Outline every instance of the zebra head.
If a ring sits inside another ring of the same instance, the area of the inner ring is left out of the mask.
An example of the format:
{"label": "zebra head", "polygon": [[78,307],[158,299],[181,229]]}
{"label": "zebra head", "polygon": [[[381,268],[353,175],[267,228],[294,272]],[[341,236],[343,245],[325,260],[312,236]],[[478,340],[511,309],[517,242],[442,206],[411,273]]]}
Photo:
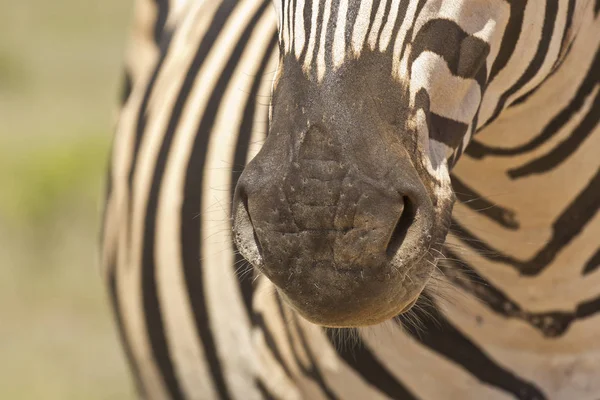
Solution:
{"label": "zebra head", "polygon": [[378,323],[410,309],[434,273],[436,258],[447,234],[454,197],[448,172],[470,139],[480,107],[490,59],[498,49],[508,17],[508,7],[505,1],[479,0],[274,0],[279,18],[280,65],[273,88],[269,134],[259,154],[248,164],[238,183],[233,209],[235,241],[240,253],[273,282],[282,296],[306,319],[325,326],[360,326]]}

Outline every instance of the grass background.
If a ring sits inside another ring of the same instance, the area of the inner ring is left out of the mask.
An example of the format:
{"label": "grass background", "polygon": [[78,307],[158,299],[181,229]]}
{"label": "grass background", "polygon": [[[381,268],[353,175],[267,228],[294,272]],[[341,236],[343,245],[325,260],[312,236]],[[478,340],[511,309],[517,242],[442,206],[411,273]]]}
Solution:
{"label": "grass background", "polygon": [[120,0],[36,0],[18,1],[0,0],[0,399],[130,399],[135,396],[114,327],[98,266],[97,239],[106,161],[118,99],[123,55],[133,2]]}

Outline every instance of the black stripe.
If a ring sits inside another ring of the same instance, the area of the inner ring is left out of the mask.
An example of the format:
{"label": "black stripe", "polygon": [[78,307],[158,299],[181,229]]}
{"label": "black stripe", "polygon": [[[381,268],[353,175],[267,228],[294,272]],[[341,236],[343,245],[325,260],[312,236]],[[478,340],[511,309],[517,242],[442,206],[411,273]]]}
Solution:
{"label": "black stripe", "polygon": [[107,171],[105,176],[104,197],[101,219],[100,218],[101,224],[99,231],[99,238],[100,248],[102,248],[102,244],[105,240],[104,237],[106,229],[108,222],[107,217],[109,202],[112,195],[113,187],[113,181],[112,177],[113,169],[113,162],[112,158],[114,153],[115,139],[113,138],[113,142],[109,149],[107,157]]}
{"label": "black stripe", "polygon": [[501,96],[491,117],[485,122],[484,126],[488,125],[498,117],[506,105],[508,98],[517,92],[529,82],[538,73],[544,62],[552,39],[556,17],[558,10],[558,0],[547,0],[545,9],[544,22],[542,29],[540,41],[535,54],[528,67],[521,77],[505,92]]}
{"label": "black stripe", "polygon": [[572,40],[576,35],[571,35],[573,23],[576,0],[569,0],[566,18],[562,36],[561,46],[559,52],[559,57],[555,63],[553,67],[552,74],[557,70],[564,60],[567,52],[567,49],[571,47]]}
{"label": "black stripe", "polygon": [[571,134],[547,154],[535,159],[520,167],[508,170],[508,175],[513,179],[544,173],[552,170],[557,167],[575,153],[589,136],[590,136],[600,121],[600,93],[599,91],[593,101],[593,105],[579,125],[575,128]]}
{"label": "black stripe", "polygon": [[335,344],[337,337],[334,329],[326,329],[325,327],[324,331],[332,346],[335,348],[338,355],[350,367],[367,382],[375,388],[393,399],[404,400],[416,399],[416,397],[395,377],[385,368],[366,346],[359,346],[351,349],[341,348]]}
{"label": "black stripe", "polygon": [[157,45],[161,46],[163,39],[162,35],[165,30],[166,22],[168,17],[169,11],[169,0],[154,0],[157,10],[157,15],[156,20],[154,26],[154,41]]}
{"label": "black stripe", "polygon": [[456,233],[456,237],[460,239],[463,243],[471,248],[481,256],[486,258],[491,261],[504,263],[513,266],[519,271],[524,268],[525,263],[494,248],[482,239],[474,234],[455,219],[453,217],[452,221],[451,230]]}
{"label": "black stripe", "polygon": [[477,237],[453,219],[453,224],[459,234],[459,238],[468,246],[479,252],[481,256],[496,262],[501,262],[515,267],[521,274],[529,276],[539,275],[556,257],[561,250],[565,247],[579,234],[600,208],[600,168],[595,175],[552,225],[553,231],[552,236],[542,249],[538,251],[534,257],[527,261],[520,261],[493,248],[484,241]]}
{"label": "black stripe", "polygon": [[[415,11],[414,18],[410,27],[407,31],[402,49],[399,60],[403,59],[408,44],[412,42],[411,38],[413,37],[413,33],[415,26],[416,21],[418,20],[419,16],[428,0],[419,0]],[[407,77],[412,76],[412,64],[410,61],[408,64],[408,70]]]}
{"label": "black stripe", "polygon": [[[290,32],[290,39],[293,38],[293,34],[291,31],[291,17],[292,13],[290,13],[291,0],[284,0],[282,6],[282,11],[284,12],[284,16],[285,24],[282,24],[282,26],[286,26],[288,31]],[[288,44],[289,45],[291,44],[291,40]]]}
{"label": "black stripe", "polygon": [[280,26],[277,28],[280,30],[282,39],[282,43],[286,40],[285,35],[285,27],[288,26],[289,20],[289,10],[287,6],[289,2],[289,0],[282,0],[278,3],[280,3],[281,11],[281,19]]}
{"label": "black stripe", "polygon": [[171,136],[165,136],[159,154],[148,200],[143,231],[141,283],[144,317],[149,340],[152,348],[152,353],[171,399],[185,399],[175,373],[165,334],[163,317],[157,292],[156,267],[154,258],[155,246],[156,215],[158,202],[158,196],[171,140]]}
{"label": "black stripe", "polygon": [[[221,399],[227,399],[231,397],[225,382],[221,365],[216,348],[217,344],[212,331],[206,297],[202,261],[203,257],[202,249],[200,245],[203,219],[202,189],[206,156],[210,133],[219,110],[220,104],[227,87],[251,36],[253,30],[269,5],[270,0],[264,0],[251,19],[247,21],[246,26],[223,70],[208,100],[206,108],[195,137],[185,176],[185,195],[181,210],[181,242],[184,273],[188,294],[194,313],[196,327],[202,339],[205,357],[210,366],[211,376]],[[230,14],[234,6],[239,3],[235,1],[226,1],[220,7],[206,36],[210,41],[210,47],[222,28],[226,19]],[[200,63],[205,58],[199,58]]]}
{"label": "black stripe", "polygon": [[409,1],[404,1],[400,3],[400,8],[398,11],[398,15],[393,28],[390,42],[388,46],[388,52],[393,54],[394,49],[395,45],[395,41],[398,35],[399,30],[406,17],[406,14],[408,9]]}
{"label": "black stripe", "polygon": [[147,398],[146,390],[142,382],[141,374],[138,367],[126,333],[120,306],[119,294],[117,284],[115,259],[116,255],[108,264],[109,273],[108,278],[109,297],[115,320],[117,326],[118,334],[129,368],[133,376],[137,393],[140,398]]}
{"label": "black stripe", "polygon": [[[295,318],[290,319],[286,318],[282,303],[278,295],[274,295],[280,317],[283,323],[287,340],[290,345],[295,361],[304,376],[313,381],[321,390],[326,398],[332,400],[337,399],[337,396],[333,393],[324,380],[319,370],[311,351],[308,347],[301,329],[297,324]],[[305,367],[299,357],[295,342],[292,337],[290,329],[295,329],[309,360],[309,368]]]}
{"label": "black stripe", "polygon": [[290,15],[291,22],[290,23],[291,34],[290,51],[295,54],[295,29],[296,25],[295,24],[296,20],[295,16],[296,10],[296,1],[298,0],[291,0],[291,3],[292,11]]}
{"label": "black stripe", "polygon": [[526,153],[536,149],[553,137],[581,110],[586,100],[593,91],[600,79],[598,75],[600,68],[600,50],[598,50],[594,59],[584,79],[581,83],[575,95],[567,107],[563,108],[544,128],[541,133],[525,144],[512,148],[505,148],[491,147],[474,140],[472,141],[467,149],[467,154],[474,158],[479,159],[489,155],[504,156],[511,156]]}
{"label": "black stripe", "polygon": [[[313,29],[315,29],[311,22],[311,17],[312,13],[311,6],[312,5],[311,1],[305,1],[303,12],[305,39],[304,45],[301,52],[298,63],[303,66],[306,58],[308,47],[309,39]],[[283,56],[283,52],[281,51],[280,57]]]}
{"label": "black stripe", "polygon": [[[277,51],[277,32],[275,32],[272,37],[270,42],[259,66],[247,99],[243,114],[235,149],[233,166],[231,174],[231,178],[230,197],[233,199],[237,182],[247,162],[247,156],[254,125],[254,121],[257,104],[257,98],[261,83],[264,78],[267,65],[274,52]],[[250,318],[252,315],[252,304],[253,292],[252,277],[245,274],[239,280],[240,289],[246,310]],[[235,254],[235,266],[238,268],[247,261],[237,252]],[[265,107],[265,118],[268,126],[268,107]]]}
{"label": "black stripe", "polygon": [[285,373],[288,378],[293,381],[293,376],[288,366],[284,360],[282,355],[269,329],[264,320],[263,314],[259,312],[255,312],[253,318],[257,327],[263,332],[265,340],[267,346],[271,351],[278,364],[281,366]]}
{"label": "black stripe", "polygon": [[401,326],[414,338],[430,349],[460,365],[480,381],[512,394],[518,399],[539,400],[547,398],[537,386],[520,378],[494,361],[481,349],[449,322],[435,306],[430,307],[424,309],[418,308],[414,311],[424,325],[422,330],[417,329],[413,324],[405,323]]}
{"label": "black stripe", "polygon": [[376,18],[377,14],[381,1],[382,0],[374,0],[372,4],[371,9],[370,18],[367,32],[365,36],[365,38],[364,45],[368,44],[369,40],[368,40],[374,26],[374,22]]}
{"label": "black stripe", "polygon": [[454,175],[451,175],[452,185],[455,193],[459,201],[464,205],[476,212],[486,217],[500,225],[511,230],[515,230],[519,228],[519,223],[514,212],[491,201],[481,195],[465,184],[464,182]]}
{"label": "black stripe", "polygon": [[505,28],[501,42],[501,46],[499,51],[490,70],[488,82],[492,82],[499,72],[505,67],[512,56],[520,35],[523,24],[525,10],[527,3],[526,1],[518,0],[510,0],[510,14],[508,22]]}
{"label": "black stripe", "polygon": [[[458,149],[462,143],[463,140],[468,131],[468,125],[462,122],[456,121],[450,118],[445,117],[430,111],[430,112],[426,114],[428,118],[428,123],[429,137],[432,139],[445,144],[452,149]],[[422,90],[426,93],[422,88],[419,93],[420,94]]]}
{"label": "black stripe", "polygon": [[531,96],[537,92],[540,87],[551,77],[556,73],[562,64],[571,48],[572,42],[568,39],[572,39],[571,33],[571,29],[575,7],[575,0],[569,0],[565,25],[563,30],[561,46],[556,60],[549,74],[531,90],[513,101],[510,107],[517,106],[527,101]]}
{"label": "black stripe", "polygon": [[121,85],[120,104],[122,107],[126,103],[130,96],[132,91],[133,83],[130,71],[126,66],[123,72],[123,76]]}
{"label": "black stripe", "polygon": [[294,324],[300,341],[302,346],[306,353],[308,358],[311,365],[309,372],[310,376],[321,389],[324,395],[328,399],[336,399],[338,398],[329,387],[324,378],[321,374],[314,356],[308,344],[303,331],[301,327],[297,321],[297,317],[294,313],[293,318]]}
{"label": "black stripe", "polygon": [[[412,50],[409,61],[410,65],[425,51],[430,51],[443,57],[453,75],[469,79],[475,79],[481,88],[484,88],[487,74],[486,59],[490,49],[489,45],[484,41],[467,33],[453,21],[442,19],[435,19],[427,22],[418,32],[412,44]],[[445,40],[438,40],[441,36]]]}
{"label": "black stripe", "polygon": [[[412,23],[410,27],[407,31],[404,42],[402,46],[402,50],[399,57],[399,61],[403,59],[406,49],[408,45],[412,41],[413,33],[416,21],[417,21],[420,13],[428,0],[419,0],[419,2],[417,5]],[[412,73],[412,64],[409,63],[408,68],[409,70],[406,77],[410,77]]]}
{"label": "black stripe", "polygon": [[539,251],[533,259],[525,264],[521,271],[524,275],[534,275],[539,273],[543,268],[551,263],[559,252],[566,246],[579,234],[600,208],[600,168],[596,174],[589,182],[587,186],[579,193],[575,199],[559,217],[553,225],[553,233],[551,238],[541,251]]}
{"label": "black stripe", "polygon": [[[157,158],[147,205],[143,244],[142,287],[145,318],[150,341],[156,361],[171,397],[175,399],[184,398],[173,368],[165,335],[163,319],[157,294],[154,253],[155,242],[156,214],[160,189],[171,144],[185,105],[193,86],[197,75],[216,38],[221,31],[225,21],[231,13],[235,5],[235,1],[224,1],[217,11],[210,26],[200,44],[185,78],[172,110],[171,116]],[[200,182],[190,193],[188,181],[190,177],[189,169],[186,175],[186,191],[182,214],[182,255],[187,288],[189,293],[198,331],[203,341],[206,358],[211,367],[211,376],[218,392],[225,400],[229,397],[219,365],[208,324],[206,307],[204,303],[202,288],[202,275],[199,263],[200,224],[197,211],[191,216],[185,212],[190,200],[198,203],[192,208],[197,208],[200,203],[199,198]],[[194,147],[194,153],[191,158],[193,164],[200,156],[204,162],[204,148],[198,156],[198,149]],[[207,139],[206,135],[199,135],[195,139]],[[148,88],[149,92],[155,82],[151,81]],[[202,167],[197,170],[202,178]]]}
{"label": "black stripe", "polygon": [[589,259],[584,268],[582,272],[583,275],[587,275],[597,270],[600,266],[600,248],[598,248],[595,254]]}
{"label": "black stripe", "polygon": [[[133,152],[128,175],[128,210],[132,210],[133,195],[132,184],[135,172],[139,150],[146,123],[146,110],[159,72],[168,53],[170,35],[165,38],[164,46],[160,48],[160,56],[155,66],[147,86],[139,108],[137,112],[138,118],[136,125],[136,133]],[[148,324],[147,306],[157,307],[158,302],[155,293],[152,299],[148,298],[144,289],[145,285],[144,274],[145,268],[143,263],[141,280],[143,301],[148,332],[151,344],[161,348],[166,347],[166,343],[159,338],[164,335],[162,331],[162,317],[159,313],[152,323]],[[116,286],[115,282],[110,282],[111,297],[113,298],[113,309],[115,313],[125,351],[134,375],[138,392],[142,397],[146,397],[142,386],[140,374],[132,355],[131,350],[127,343],[122,326],[122,318],[120,314]],[[164,361],[165,370],[161,372],[168,389],[175,399],[182,398],[178,383],[174,375],[169,355],[160,349],[155,355],[157,362]],[[132,228],[132,212],[128,212],[127,217],[128,232],[127,247],[130,247]],[[158,7],[157,21],[166,18],[167,10]],[[126,74],[125,91],[127,98],[131,89],[130,82],[127,90],[127,71]],[[155,285],[150,285],[149,289],[155,291]],[[153,341],[155,332],[160,336]],[[156,331],[151,328],[156,326]]]}
{"label": "black stripe", "polygon": [[352,39],[354,28],[355,23],[358,16],[359,7],[348,6],[346,21],[345,40],[347,49],[352,49]]}
{"label": "black stripe", "polygon": [[557,311],[550,311],[538,313],[529,312],[524,310],[504,293],[480,275],[465,261],[451,250],[445,249],[448,258],[443,263],[451,265],[439,265],[451,282],[479,299],[494,312],[502,316],[522,320],[541,332],[546,338],[555,338],[564,335],[575,319],[575,314],[571,312]]}
{"label": "black stripe", "polygon": [[386,4],[382,21],[381,25],[378,32],[377,37],[375,49],[377,49],[377,43],[379,43],[380,42],[383,30],[388,21],[390,17],[390,12],[392,0],[388,0]]}
{"label": "black stripe", "polygon": [[592,316],[600,311],[600,297],[582,303],[578,306],[576,311],[576,315],[578,319],[583,319],[588,318]]}
{"label": "black stripe", "polygon": [[333,67],[333,63],[332,58],[333,54],[333,42],[335,35],[337,17],[339,10],[339,0],[333,0],[331,4],[330,10],[330,14],[328,22],[326,36],[325,38],[326,40],[324,48],[325,52],[324,56],[325,60],[325,64],[328,68]]}
{"label": "black stripe", "polygon": [[[133,184],[133,180],[137,170],[137,160],[142,139],[144,134],[147,121],[147,110],[150,99],[156,84],[156,80],[170,49],[170,36],[163,41],[163,45],[160,49],[160,56],[155,66],[150,79],[147,84],[139,107],[136,113],[137,117],[134,142],[131,163],[130,161],[127,182],[127,186],[129,195],[127,199],[127,210],[132,210],[132,204],[134,199]],[[132,213],[128,211],[127,218],[128,235],[127,238],[127,247],[130,247],[132,231]]]}
{"label": "black stripe", "polygon": [[429,135],[430,138],[444,144],[453,149],[456,149],[461,143],[468,129],[468,125],[439,115],[430,111],[430,100],[429,95],[425,89],[421,88],[417,93],[415,97],[415,110],[423,109],[427,118],[427,123]]}
{"label": "black stripe", "polygon": [[274,395],[272,395],[269,391],[263,384],[260,380],[256,380],[256,386],[261,394],[262,398],[266,400],[274,400],[276,399]]}

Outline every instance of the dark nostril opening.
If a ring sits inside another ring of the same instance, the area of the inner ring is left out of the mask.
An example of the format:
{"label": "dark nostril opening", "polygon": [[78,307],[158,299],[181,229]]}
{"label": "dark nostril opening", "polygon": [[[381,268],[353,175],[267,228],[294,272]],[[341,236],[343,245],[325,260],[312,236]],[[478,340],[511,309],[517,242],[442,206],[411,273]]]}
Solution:
{"label": "dark nostril opening", "polygon": [[404,207],[401,216],[400,216],[388,243],[387,254],[390,258],[394,256],[404,241],[407,234],[408,230],[414,221],[416,213],[416,208],[409,198],[405,196],[403,199],[404,203]]}
{"label": "dark nostril opening", "polygon": [[261,244],[255,230],[249,210],[248,202],[248,198],[246,194],[242,192],[241,198],[241,202],[245,211],[245,213],[248,219],[249,224],[249,228],[250,228],[252,232],[253,238],[257,247],[258,252],[261,257],[263,253],[263,252]]}
{"label": "dark nostril opening", "polygon": [[239,190],[236,194],[233,227],[235,234],[235,242],[238,249],[243,256],[255,266],[260,265],[262,262],[263,249],[258,238],[252,222],[249,210],[248,198],[243,190]]}

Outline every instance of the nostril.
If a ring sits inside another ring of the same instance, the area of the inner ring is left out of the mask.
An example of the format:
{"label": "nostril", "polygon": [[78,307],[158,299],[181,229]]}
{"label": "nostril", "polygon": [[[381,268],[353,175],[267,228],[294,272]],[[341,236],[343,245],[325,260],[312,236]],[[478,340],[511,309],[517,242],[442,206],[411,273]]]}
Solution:
{"label": "nostril", "polygon": [[388,243],[387,250],[387,255],[392,258],[398,251],[405,239],[410,227],[413,223],[416,215],[416,210],[414,205],[409,198],[405,196],[403,199],[404,205],[402,213],[398,220]]}
{"label": "nostril", "polygon": [[253,225],[249,211],[248,198],[243,191],[239,191],[235,204],[233,223],[234,238],[236,245],[242,256],[246,258],[251,263],[256,266],[262,264],[262,248]]}
{"label": "nostril", "polygon": [[252,232],[254,240],[258,250],[260,256],[261,255],[262,257],[262,249],[260,241],[257,235],[253,225],[251,216],[249,210],[248,202],[248,198],[249,197],[245,196],[242,199],[242,203],[248,218],[249,223],[252,228]]}

